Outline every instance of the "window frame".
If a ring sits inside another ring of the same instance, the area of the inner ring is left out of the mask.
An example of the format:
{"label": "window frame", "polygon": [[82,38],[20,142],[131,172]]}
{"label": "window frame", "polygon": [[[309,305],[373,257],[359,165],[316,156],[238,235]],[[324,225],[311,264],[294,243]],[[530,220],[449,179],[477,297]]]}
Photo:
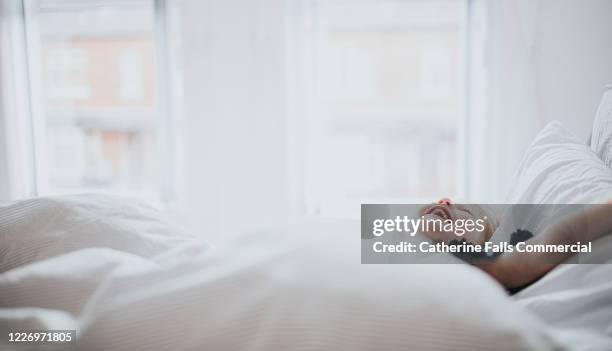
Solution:
{"label": "window frame", "polygon": [[[8,177],[3,183],[8,185],[9,189],[16,188],[21,190],[8,192],[0,198],[10,199],[45,195],[47,191],[44,181],[48,179],[47,174],[41,166],[41,159],[45,154],[44,134],[46,121],[42,108],[42,80],[32,78],[41,76],[35,61],[38,40],[37,19],[33,12],[37,0],[21,0],[5,4],[3,21],[9,20],[11,30],[8,36],[8,42],[2,42],[2,48],[10,46],[10,77],[2,76],[3,84],[10,84],[18,97],[14,101],[14,105],[24,107],[11,114],[5,113],[3,126],[7,135],[11,132],[16,132],[19,136],[18,140],[7,140],[4,152],[7,159]],[[170,67],[175,63],[171,53],[169,27],[174,13],[166,0],[151,0],[154,13],[154,30],[153,34],[154,44],[156,83],[155,96],[155,126],[158,143],[160,185],[153,200],[167,206],[174,201],[176,192],[174,171],[176,162],[175,151],[176,136],[174,103],[176,82],[170,72]],[[75,3],[74,6],[92,6],[91,2],[85,5]],[[9,98],[3,95],[2,99],[5,103]],[[117,0],[121,2],[128,2],[131,0]],[[23,161],[16,162],[17,157]],[[100,191],[106,193],[110,191]]]}
{"label": "window frame", "polygon": [[[306,74],[300,71],[316,72],[319,63],[316,55],[320,33],[321,21],[317,13],[317,8],[322,0],[301,0],[290,3],[287,24],[288,35],[287,39],[288,57],[287,73],[288,101],[288,122],[289,136],[296,139],[289,146],[292,175],[290,191],[293,212],[298,214],[319,215],[318,199],[309,198],[308,182],[304,174],[306,167],[305,143],[308,143],[305,124],[309,114],[319,113],[319,103],[315,86],[319,85],[317,74]],[[456,132],[458,173],[456,177],[457,190],[455,196],[462,200],[470,200],[473,185],[469,178],[475,171],[469,168],[474,164],[470,155],[475,147],[471,139],[471,129],[481,116],[472,116],[474,88],[470,81],[475,73],[470,66],[472,57],[477,56],[471,43],[473,35],[470,24],[474,16],[482,15],[482,10],[475,13],[474,6],[484,7],[480,0],[456,0],[460,5],[462,13],[460,21],[459,46],[459,68],[460,100],[457,110],[460,119]],[[419,202],[434,200],[417,197],[406,199],[390,198],[382,196],[370,196],[367,201],[380,203]]]}

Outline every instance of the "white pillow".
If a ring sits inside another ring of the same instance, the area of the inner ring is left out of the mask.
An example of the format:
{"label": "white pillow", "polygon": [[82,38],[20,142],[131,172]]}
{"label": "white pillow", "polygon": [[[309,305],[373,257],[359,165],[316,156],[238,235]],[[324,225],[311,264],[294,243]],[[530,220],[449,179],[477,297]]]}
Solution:
{"label": "white pillow", "polygon": [[80,195],[74,196],[37,198],[0,205],[0,273],[16,267],[83,248],[100,247],[114,249],[148,258],[163,253],[180,243],[194,239],[192,235],[164,220],[162,214],[153,208],[132,200],[102,195]]}
{"label": "white pillow", "polygon": [[[608,105],[600,105],[600,112],[606,111],[607,119],[600,119],[604,114],[597,115],[599,126],[594,128],[601,133],[593,133],[592,149],[557,122],[550,122],[539,134],[527,150],[507,199],[507,203],[556,204],[560,206],[513,206],[494,235],[495,241],[508,241],[510,232],[519,228],[530,230],[537,235],[552,220],[558,219],[561,211],[571,212],[580,206],[565,206],[561,204],[593,204],[612,199],[612,172],[595,152],[610,156],[606,149],[611,146],[612,124],[610,110],[612,106],[612,89],[604,99]],[[612,273],[612,260],[605,264],[560,265],[535,283],[514,296],[518,303],[538,316],[550,326],[554,337],[570,349],[611,349],[610,332],[610,299],[612,288],[608,278]],[[594,262],[593,258],[603,253],[595,262],[602,262],[602,257],[609,257],[612,237],[607,236],[593,243],[593,253],[575,255],[565,263]]]}
{"label": "white pillow", "polygon": [[596,153],[599,157],[608,167],[612,167],[612,85],[608,85],[606,91],[603,96],[597,112],[593,127],[591,138],[591,150]]}
{"label": "white pillow", "polygon": [[547,124],[537,136],[526,152],[507,198],[507,203],[516,204],[588,204],[599,203],[612,199],[612,172],[585,143],[566,129],[557,120]]}
{"label": "white pillow", "polygon": [[542,232],[546,227],[560,218],[582,210],[585,206],[566,206],[566,204],[596,204],[612,199],[612,172],[585,143],[566,129],[558,121],[553,121],[543,128],[529,147],[520,165],[513,184],[506,199],[507,204],[523,204],[518,206],[509,206],[503,213],[498,227],[491,240],[497,242],[508,241],[512,232],[521,229],[528,230],[536,234]]}

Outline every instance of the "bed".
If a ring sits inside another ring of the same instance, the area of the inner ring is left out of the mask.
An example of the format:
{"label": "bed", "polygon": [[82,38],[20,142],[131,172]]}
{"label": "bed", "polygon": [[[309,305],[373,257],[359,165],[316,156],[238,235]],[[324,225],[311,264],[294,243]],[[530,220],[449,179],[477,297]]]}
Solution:
{"label": "bed", "polygon": [[[167,220],[158,211],[144,204],[101,194],[31,199],[0,206],[0,326],[2,350],[38,349],[36,345],[17,345],[6,340],[9,330],[77,329],[78,342],[70,347],[81,350],[535,350],[612,350],[612,264],[559,266],[541,280],[511,297],[494,281],[470,265],[360,265],[359,222],[347,220],[295,219],[245,234],[215,248]],[[608,90],[599,109],[590,143],[581,141],[557,123],[547,125],[528,149],[508,198],[509,203],[596,203],[612,198],[612,127],[612,93]],[[65,345],[46,345],[43,349],[66,349]],[[611,247],[607,238],[598,244],[602,247]]]}

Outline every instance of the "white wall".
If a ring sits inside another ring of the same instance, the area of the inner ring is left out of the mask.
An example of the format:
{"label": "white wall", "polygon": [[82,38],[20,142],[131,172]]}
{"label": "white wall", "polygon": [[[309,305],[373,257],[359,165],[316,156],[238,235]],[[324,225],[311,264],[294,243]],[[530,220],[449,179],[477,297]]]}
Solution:
{"label": "white wall", "polygon": [[[517,167],[526,149],[537,132],[549,121],[558,120],[586,141],[605,85],[612,82],[612,1],[602,0],[492,0],[479,3],[486,4],[487,34],[484,59],[486,83],[482,89],[471,91],[478,96],[471,98],[472,107],[487,101],[488,107],[480,112],[471,128],[478,131],[471,142],[471,159],[468,183],[471,201],[496,203],[504,200],[509,185],[512,181]],[[473,111],[479,111],[475,106]]]}
{"label": "white wall", "polygon": [[535,46],[535,59],[537,90],[540,114],[543,122],[558,119],[582,137],[588,138],[597,106],[603,93],[603,85],[612,83],[612,0],[540,0],[538,4]]}
{"label": "white wall", "polygon": [[183,189],[179,193],[179,212],[183,212],[187,225],[214,241],[286,215],[288,211],[286,118],[284,108],[285,81],[284,70],[285,38],[282,0],[190,0],[182,2],[182,40],[185,51],[183,63],[184,77],[184,113],[182,129],[185,134],[183,166],[178,176]]}

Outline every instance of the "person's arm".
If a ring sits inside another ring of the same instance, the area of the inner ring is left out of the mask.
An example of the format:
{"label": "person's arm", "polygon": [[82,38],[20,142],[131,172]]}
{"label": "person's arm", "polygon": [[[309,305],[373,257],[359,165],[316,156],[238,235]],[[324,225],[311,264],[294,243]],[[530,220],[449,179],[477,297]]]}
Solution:
{"label": "person's arm", "polygon": [[[574,253],[550,253],[542,252],[527,253],[515,251],[503,254],[493,262],[476,264],[480,268],[489,274],[507,288],[513,288],[523,286],[536,280],[570,257]],[[569,217],[549,227],[542,233],[528,240],[526,244],[574,244],[578,242],[585,243],[591,242],[612,232],[612,201],[601,205],[598,205],[583,212]]]}

